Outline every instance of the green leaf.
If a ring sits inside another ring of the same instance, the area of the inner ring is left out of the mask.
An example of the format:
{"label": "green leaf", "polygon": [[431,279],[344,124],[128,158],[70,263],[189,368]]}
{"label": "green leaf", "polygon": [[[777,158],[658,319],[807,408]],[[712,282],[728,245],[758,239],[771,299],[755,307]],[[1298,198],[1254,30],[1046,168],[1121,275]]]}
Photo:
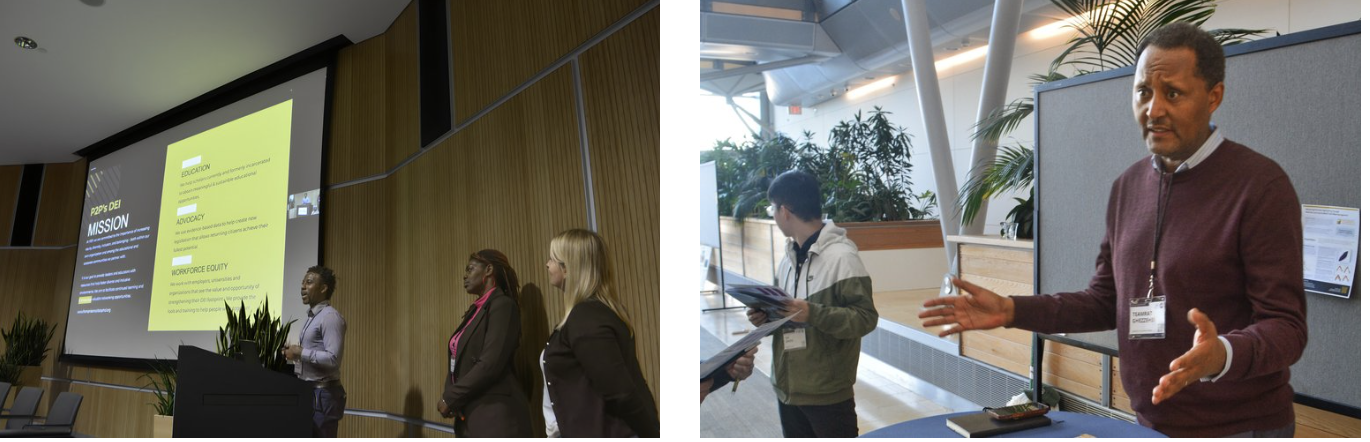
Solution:
{"label": "green leaf", "polygon": [[980,176],[973,175],[974,170],[960,190],[958,203],[962,210],[962,224],[968,226],[982,208],[985,201],[1004,193],[1030,187],[1034,180],[1033,171],[1034,159],[1032,149],[1020,145],[1015,146],[1001,146],[996,156]]}
{"label": "green leaf", "polygon": [[1017,128],[1035,109],[1033,98],[1019,98],[1000,108],[992,110],[986,118],[976,123],[973,129],[972,139],[995,142]]}

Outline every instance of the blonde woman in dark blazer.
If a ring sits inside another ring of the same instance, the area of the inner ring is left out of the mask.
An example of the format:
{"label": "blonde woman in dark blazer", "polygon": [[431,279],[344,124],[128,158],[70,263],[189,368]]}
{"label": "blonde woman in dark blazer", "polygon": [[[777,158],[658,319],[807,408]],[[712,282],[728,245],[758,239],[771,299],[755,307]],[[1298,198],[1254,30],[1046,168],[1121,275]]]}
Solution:
{"label": "blonde woman in dark blazer", "polygon": [[454,418],[454,432],[457,437],[532,437],[532,431],[527,396],[514,376],[512,361],[520,339],[521,323],[516,299],[518,280],[505,255],[495,250],[485,249],[471,255],[463,282],[466,293],[478,296],[444,347],[449,361],[443,394],[438,403],[438,411],[445,417]]}
{"label": "blonde woman in dark blazer", "polygon": [[542,357],[547,392],[544,396],[544,414],[548,421],[549,436],[557,433],[563,437],[660,437],[659,418],[653,397],[647,386],[636,357],[634,339],[628,320],[615,292],[605,244],[597,234],[583,229],[571,229],[552,238],[547,266],[552,285],[563,291],[568,311],[551,336]]}

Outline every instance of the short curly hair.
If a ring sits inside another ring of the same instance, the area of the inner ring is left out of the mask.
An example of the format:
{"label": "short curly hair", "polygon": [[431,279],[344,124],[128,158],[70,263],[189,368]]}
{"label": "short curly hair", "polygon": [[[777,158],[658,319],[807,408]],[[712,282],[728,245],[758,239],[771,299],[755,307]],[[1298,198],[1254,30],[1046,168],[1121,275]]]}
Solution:
{"label": "short curly hair", "polygon": [[1188,48],[1196,54],[1197,71],[1198,76],[1205,80],[1207,86],[1210,90],[1217,84],[1224,81],[1225,75],[1225,55],[1221,46],[1213,36],[1192,24],[1180,22],[1168,24],[1149,33],[1138,45],[1134,62],[1139,62],[1141,55],[1146,48],[1153,46],[1163,49]]}
{"label": "short curly hair", "polygon": [[327,267],[320,265],[316,265],[309,268],[306,272],[319,275],[321,281],[328,289],[324,292],[326,300],[331,298],[336,288],[336,277],[334,271]]}

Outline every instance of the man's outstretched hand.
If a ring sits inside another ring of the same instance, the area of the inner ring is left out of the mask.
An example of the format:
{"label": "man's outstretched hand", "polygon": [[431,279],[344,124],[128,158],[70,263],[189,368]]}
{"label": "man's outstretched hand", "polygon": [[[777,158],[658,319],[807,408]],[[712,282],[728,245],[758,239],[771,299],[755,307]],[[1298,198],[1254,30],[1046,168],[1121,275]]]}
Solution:
{"label": "man's outstretched hand", "polygon": [[1170,372],[1160,378],[1157,386],[1153,390],[1152,403],[1157,404],[1175,395],[1188,386],[1204,377],[1215,375],[1221,372],[1226,364],[1227,353],[1225,347],[1219,339],[1215,326],[1205,314],[1196,308],[1188,312],[1188,321],[1197,326],[1192,349],[1171,362],[1169,366]]}
{"label": "man's outstretched hand", "polygon": [[939,333],[941,337],[969,330],[982,330],[1011,325],[1014,314],[1014,305],[1012,299],[1000,296],[991,291],[957,278],[952,278],[953,285],[967,293],[957,296],[939,297],[925,302],[922,307],[929,309],[919,314],[919,319],[926,319],[922,326],[929,327],[952,324],[952,327]]}

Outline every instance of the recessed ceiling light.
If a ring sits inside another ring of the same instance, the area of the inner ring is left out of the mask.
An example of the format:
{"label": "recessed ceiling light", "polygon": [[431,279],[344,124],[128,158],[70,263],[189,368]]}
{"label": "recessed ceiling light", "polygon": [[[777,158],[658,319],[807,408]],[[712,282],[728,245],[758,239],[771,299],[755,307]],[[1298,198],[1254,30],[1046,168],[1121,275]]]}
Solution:
{"label": "recessed ceiling light", "polygon": [[37,48],[37,43],[33,39],[23,36],[19,36],[14,39],[15,44],[19,47],[25,49],[33,49]]}

